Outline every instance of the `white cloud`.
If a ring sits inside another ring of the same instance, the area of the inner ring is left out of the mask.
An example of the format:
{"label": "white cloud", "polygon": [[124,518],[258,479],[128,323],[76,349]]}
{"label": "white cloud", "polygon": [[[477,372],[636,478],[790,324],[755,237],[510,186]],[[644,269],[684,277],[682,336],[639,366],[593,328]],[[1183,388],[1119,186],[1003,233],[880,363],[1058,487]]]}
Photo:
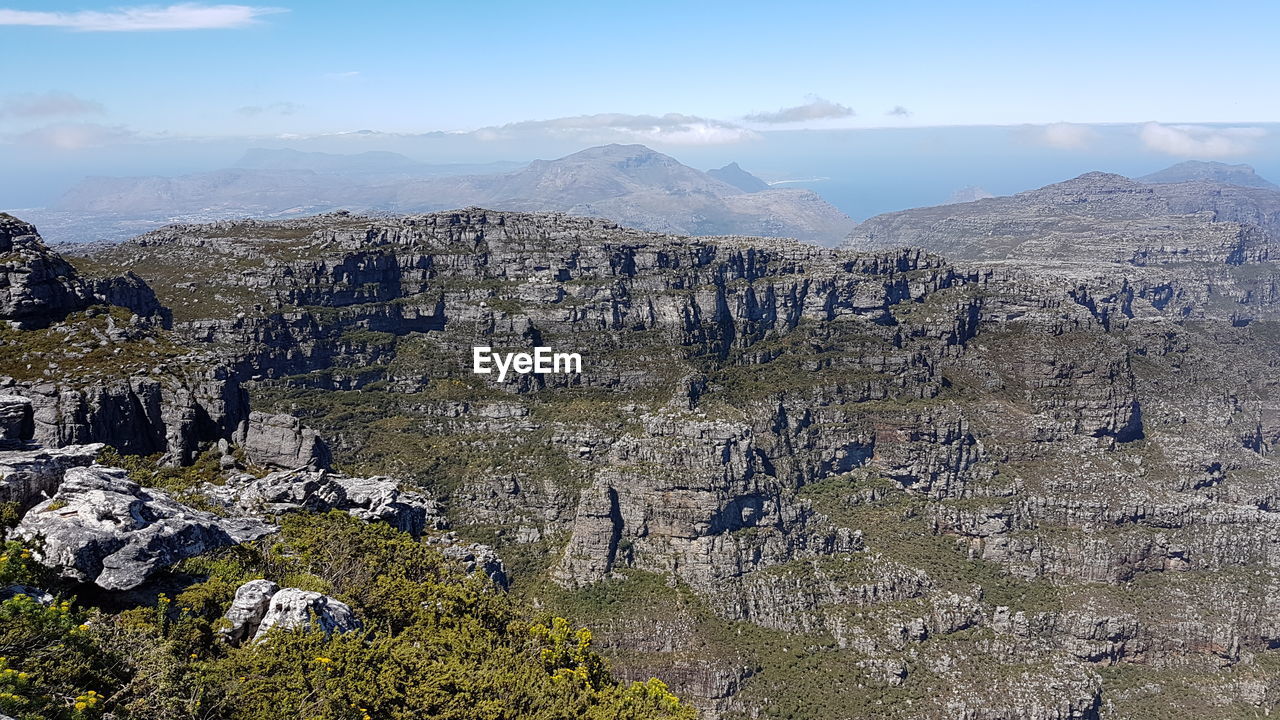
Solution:
{"label": "white cloud", "polygon": [[48,92],[46,93],[30,93],[11,95],[0,100],[0,117],[36,118],[58,116],[70,116],[103,113],[103,106],[96,102],[82,99],[66,92]]}
{"label": "white cloud", "polygon": [[676,145],[703,145],[726,144],[758,139],[759,135],[751,130],[726,122],[694,116],[671,113],[660,116],[608,113],[561,118],[541,121],[527,121],[476,130],[474,136],[482,140],[512,140],[530,137],[556,137],[592,143],[627,142],[647,142]]}
{"label": "white cloud", "polygon": [[746,115],[744,119],[750,122],[769,124],[797,123],[806,121],[850,117],[855,114],[854,110],[846,106],[815,96],[810,96],[807,103],[797,106],[780,109],[774,112],[763,112]]}
{"label": "white cloud", "polygon": [[0,25],[51,27],[88,32],[111,32],[222,29],[242,27],[254,23],[259,16],[287,11],[280,8],[233,5],[205,5],[194,3],[181,3],[167,6],[139,6],[100,11],[80,11],[70,12],[0,9]]}
{"label": "white cloud", "polygon": [[908,117],[912,115],[912,112],[905,107],[900,105],[897,105],[885,113],[890,116],[903,117]]}
{"label": "white cloud", "polygon": [[250,117],[265,115],[279,115],[284,116],[293,115],[302,109],[302,106],[292,102],[284,101],[265,105],[249,106],[245,106],[238,108],[236,112],[242,115]]}
{"label": "white cloud", "polygon": [[119,142],[131,139],[135,136],[134,132],[119,126],[107,126],[90,123],[68,123],[47,126],[23,133],[13,138],[18,145],[45,147],[63,150],[76,150]]}
{"label": "white cloud", "polygon": [[1034,129],[1033,137],[1038,143],[1060,149],[1085,149],[1094,143],[1098,133],[1092,128],[1086,125],[1072,123],[1060,122],[1050,124]]}
{"label": "white cloud", "polygon": [[1154,151],[1174,156],[1204,158],[1228,157],[1245,154],[1252,150],[1256,140],[1266,135],[1265,129],[1253,127],[1231,127],[1225,128],[1191,125],[1168,125],[1153,122],[1145,124],[1139,133],[1139,137],[1145,147]]}

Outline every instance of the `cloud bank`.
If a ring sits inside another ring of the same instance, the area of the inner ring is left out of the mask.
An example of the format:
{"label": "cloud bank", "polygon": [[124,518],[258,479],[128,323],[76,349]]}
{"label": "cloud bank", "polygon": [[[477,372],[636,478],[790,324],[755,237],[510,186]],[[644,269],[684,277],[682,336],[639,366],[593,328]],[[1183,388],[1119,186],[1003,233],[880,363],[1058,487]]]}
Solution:
{"label": "cloud bank", "polygon": [[1243,155],[1253,150],[1256,140],[1266,135],[1266,130],[1254,127],[1235,127],[1223,128],[1193,125],[1168,125],[1152,122],[1144,125],[1139,133],[1140,140],[1147,149],[1166,154],[1180,157],[1213,158]]}
{"label": "cloud bank", "polygon": [[1063,149],[1082,149],[1090,146],[1096,138],[1096,131],[1089,126],[1070,123],[1054,123],[1045,126],[1042,131],[1042,142],[1047,146]]}
{"label": "cloud bank", "polygon": [[1099,134],[1096,128],[1083,124],[1061,122],[1044,125],[1022,125],[1014,129],[1014,137],[1021,142],[1062,150],[1078,150],[1090,148],[1099,140]]}
{"label": "cloud bank", "polygon": [[83,32],[114,32],[224,29],[237,28],[253,24],[260,16],[287,11],[280,8],[233,5],[205,5],[194,3],[181,3],[164,7],[150,6],[136,6],[103,11],[77,11],[71,12],[0,9],[0,25],[19,26],[50,27]]}
{"label": "cloud bank", "polygon": [[473,134],[480,140],[515,140],[532,137],[555,137],[589,143],[632,142],[649,142],[673,145],[709,145],[733,143],[760,138],[756,132],[730,123],[701,117],[672,113],[659,116],[606,113],[561,118],[539,121],[526,121],[475,130]]}
{"label": "cloud bank", "polygon": [[779,124],[794,123],[815,120],[851,117],[855,114],[854,110],[844,105],[814,96],[806,104],[780,109],[774,112],[763,112],[746,115],[744,119],[750,122],[769,124]]}
{"label": "cloud bank", "polygon": [[135,132],[120,126],[108,126],[92,123],[62,123],[31,130],[11,138],[20,146],[52,148],[58,150],[77,150],[123,142],[137,137]]}
{"label": "cloud bank", "polygon": [[31,118],[100,114],[105,111],[102,105],[94,101],[85,100],[66,92],[50,92],[46,93],[29,93],[6,96],[0,99],[0,117]]}

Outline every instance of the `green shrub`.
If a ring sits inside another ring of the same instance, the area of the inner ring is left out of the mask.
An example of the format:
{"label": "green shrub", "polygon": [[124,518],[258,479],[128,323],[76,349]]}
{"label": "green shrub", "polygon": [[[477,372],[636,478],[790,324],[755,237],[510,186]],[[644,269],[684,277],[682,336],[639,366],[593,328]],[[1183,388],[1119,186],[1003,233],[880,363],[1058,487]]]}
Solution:
{"label": "green shrub", "polygon": [[[556,617],[535,617],[481,574],[468,574],[429,543],[380,524],[369,525],[337,511],[326,515],[296,515],[283,518],[281,534],[256,545],[231,548],[183,562],[159,582],[186,585],[173,598],[161,593],[151,603],[112,613],[75,607],[66,600],[46,608],[33,598],[19,597],[0,604],[0,698],[0,711],[21,719],[88,720],[109,715],[118,720],[275,720],[283,717],[334,720],[565,720],[583,718],[598,720],[691,720],[695,714],[656,680],[623,686],[611,677],[602,658],[591,649],[591,633]],[[236,588],[245,580],[263,577],[288,585],[311,585],[350,603],[365,626],[359,630],[329,637],[315,629],[273,630],[263,641],[230,648],[216,633]],[[32,573],[28,551],[11,542],[5,549],[0,578],[23,579]]]}

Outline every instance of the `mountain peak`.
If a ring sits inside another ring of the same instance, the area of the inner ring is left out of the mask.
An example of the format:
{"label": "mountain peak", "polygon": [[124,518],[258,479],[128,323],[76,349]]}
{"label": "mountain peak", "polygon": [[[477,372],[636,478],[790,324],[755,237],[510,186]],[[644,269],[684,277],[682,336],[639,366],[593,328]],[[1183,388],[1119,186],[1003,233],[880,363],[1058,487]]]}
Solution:
{"label": "mountain peak", "polygon": [[755,176],[742,169],[737,162],[732,162],[719,169],[708,170],[707,174],[716,179],[746,192],[756,192],[769,189],[769,185]]}

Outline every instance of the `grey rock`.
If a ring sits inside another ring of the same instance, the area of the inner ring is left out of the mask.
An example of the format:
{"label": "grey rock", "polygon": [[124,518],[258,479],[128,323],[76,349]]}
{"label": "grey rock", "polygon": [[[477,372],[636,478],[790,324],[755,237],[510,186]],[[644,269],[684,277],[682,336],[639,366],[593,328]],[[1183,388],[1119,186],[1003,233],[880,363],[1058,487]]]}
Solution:
{"label": "grey rock", "polygon": [[357,478],[337,476],[332,481],[342,487],[345,500],[338,506],[355,517],[369,522],[376,521],[384,522],[404,531],[418,536],[427,530],[442,530],[447,524],[442,510],[437,503],[423,494],[402,490],[398,481],[384,477]]}
{"label": "grey rock", "polygon": [[[1155,186],[1092,174],[1015,199],[991,199],[936,212],[946,222],[920,231],[939,248],[1012,244],[998,257],[956,264],[918,249],[856,253],[750,238],[691,239],[650,234],[580,217],[471,210],[401,218],[333,218],[169,228],[104,254],[101,261],[192,264],[257,307],[232,317],[193,303],[181,332],[243,353],[236,365],[271,385],[314,393],[353,390],[411,420],[413,431],[444,438],[467,458],[448,465],[453,518],[548,554],[554,579],[570,587],[616,582],[662,599],[602,613],[595,636],[626,678],[663,677],[712,717],[768,714],[750,685],[788,695],[755,652],[707,623],[748,623],[771,630],[779,652],[831,670],[833,687],[872,700],[900,685],[911,689],[912,704],[884,703],[887,718],[1093,719],[1132,699],[1105,687],[1095,664],[1141,663],[1154,682],[1190,682],[1224,707],[1244,697],[1263,715],[1275,673],[1266,657],[1280,643],[1279,492],[1280,395],[1274,379],[1280,276],[1270,250],[1276,217],[1262,189],[1189,183]],[[583,350],[589,369],[580,376],[529,377],[476,389],[464,361],[447,361],[479,336],[496,346],[563,345]],[[349,491],[324,482],[274,495],[284,508],[326,506]],[[453,538],[436,540],[470,569],[494,576],[496,555]],[[356,458],[369,428],[330,417],[335,449]],[[298,238],[296,259],[262,259],[282,236]],[[156,292],[180,301],[185,291],[169,279]]]}
{"label": "grey rock", "polygon": [[242,474],[233,476],[223,485],[204,485],[200,492],[230,511],[246,514],[269,514],[303,511],[323,512],[335,509],[345,511],[362,520],[385,522],[401,530],[417,535],[429,529],[441,529],[446,525],[443,512],[436,502],[423,494],[401,490],[397,482],[387,477],[352,478],[322,470],[295,469],[277,471],[260,478]]}
{"label": "grey rock", "polygon": [[16,328],[43,327],[50,322],[89,304],[88,294],[71,266],[63,259],[44,245],[34,227],[7,214],[0,212],[0,321],[7,321]]}
{"label": "grey rock", "polygon": [[0,588],[0,601],[9,599],[21,595],[34,599],[41,604],[46,606],[51,605],[54,599],[53,595],[48,592],[41,589],[25,585],[12,585]]}
{"label": "grey rock", "polygon": [[467,573],[481,572],[500,588],[508,588],[509,582],[506,567],[499,555],[492,547],[479,543],[462,544],[456,542],[456,537],[450,537],[443,540],[441,551],[445,558],[461,563]]}
{"label": "grey rock", "polygon": [[161,491],[144,488],[129,480],[124,470],[99,466],[69,468],[55,496],[27,511],[12,535],[36,548],[32,556],[43,565],[57,570],[65,577],[111,590],[126,590],[139,586],[156,572],[183,559],[221,547],[257,539],[273,532],[274,528],[258,520],[246,518],[224,518],[180,504]]}
{"label": "grey rock", "polygon": [[288,630],[316,627],[327,635],[349,632],[363,627],[349,606],[329,596],[320,593],[292,588],[283,588],[271,595],[269,603],[253,637],[254,641],[262,640],[273,627]]}
{"label": "grey rock", "polygon": [[272,598],[280,589],[276,583],[263,579],[247,581],[237,589],[232,603],[225,616],[229,626],[219,631],[224,639],[234,645],[238,645],[253,637],[258,631],[269,609]]}
{"label": "grey rock", "polygon": [[53,449],[35,448],[20,450],[0,451],[0,503],[17,503],[20,510],[24,510],[54,493],[58,488],[67,470],[74,467],[84,467],[92,464],[103,446],[99,444],[86,445],[76,445]]}
{"label": "grey rock", "polygon": [[26,398],[18,395],[0,394],[0,448],[20,446],[23,442],[33,439],[34,428],[31,402]]}
{"label": "grey rock", "polygon": [[1209,183],[1145,184],[1118,175],[1096,172],[1017,195],[889,213],[865,220],[850,234],[845,247],[864,251],[917,246],[959,261],[1071,261],[1096,266],[1115,263],[1139,266],[1170,265],[1192,261],[1232,265],[1267,260],[1280,230],[1280,192]]}
{"label": "grey rock", "polygon": [[206,364],[194,359],[187,367],[169,367],[156,374],[109,378],[61,378],[42,383],[28,383],[15,389],[31,402],[34,429],[33,440],[46,447],[102,442],[126,454],[163,454],[167,464],[191,463],[202,444],[233,436],[248,420],[247,396],[230,368],[213,361]]}
{"label": "grey rock", "polygon": [[275,415],[251,411],[242,445],[249,461],[255,464],[280,468],[294,468],[309,467],[317,469],[328,467],[330,460],[329,449],[317,432],[303,426],[300,420],[290,415]]}

